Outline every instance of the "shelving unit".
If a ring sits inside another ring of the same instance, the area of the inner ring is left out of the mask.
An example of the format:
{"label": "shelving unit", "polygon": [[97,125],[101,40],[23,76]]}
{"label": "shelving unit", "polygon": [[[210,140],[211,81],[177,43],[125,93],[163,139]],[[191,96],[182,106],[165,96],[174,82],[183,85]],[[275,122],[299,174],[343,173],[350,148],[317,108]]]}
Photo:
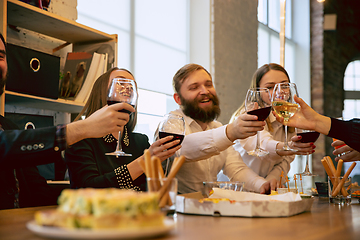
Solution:
{"label": "shelving unit", "polygon": [[[29,30],[73,44],[73,46],[84,44],[106,42],[113,41],[117,42],[117,34],[108,34],[86,26],[68,19],[16,0],[0,0],[0,18],[3,18],[3,23],[0,27],[1,33],[7,31],[7,25],[10,25],[23,28]],[[4,115],[5,104],[44,109],[72,113],[79,112],[82,108],[84,104],[68,100],[60,99],[56,100],[40,97],[24,94],[10,91],[6,91],[0,101],[0,114]]]}

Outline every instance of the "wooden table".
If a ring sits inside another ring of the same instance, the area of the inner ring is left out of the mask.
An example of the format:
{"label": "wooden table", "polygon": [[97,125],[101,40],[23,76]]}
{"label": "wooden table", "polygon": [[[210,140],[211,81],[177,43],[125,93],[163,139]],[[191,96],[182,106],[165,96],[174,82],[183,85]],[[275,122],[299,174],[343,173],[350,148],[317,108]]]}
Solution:
{"label": "wooden table", "polygon": [[[335,205],[329,204],[327,200],[320,200],[316,198],[312,207],[311,212],[306,212],[295,216],[280,218],[254,218],[232,217],[220,217],[189,215],[179,213],[174,217],[176,221],[177,229],[167,235],[156,239],[214,239],[218,240],[227,239],[248,239],[252,240],[261,239],[309,239],[360,239],[360,205],[356,199],[353,199],[351,205],[342,207]],[[7,240],[16,239],[23,240],[34,240],[45,239],[35,235],[26,228],[25,224],[32,219],[35,211],[55,207],[40,207],[36,208],[31,208],[4,210],[0,210],[0,240]]]}

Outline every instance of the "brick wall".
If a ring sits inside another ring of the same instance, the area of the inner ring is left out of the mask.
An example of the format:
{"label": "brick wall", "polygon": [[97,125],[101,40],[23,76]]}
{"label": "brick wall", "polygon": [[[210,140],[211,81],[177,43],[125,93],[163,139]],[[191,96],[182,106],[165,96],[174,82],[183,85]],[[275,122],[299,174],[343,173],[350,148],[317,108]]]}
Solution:
{"label": "brick wall", "polygon": [[[316,0],[311,0],[310,7],[311,11],[310,18],[311,44],[311,100],[311,104],[314,110],[322,114],[324,113],[323,108],[324,107],[323,74],[323,5],[318,3]],[[325,155],[325,136],[321,135],[316,143],[316,152],[312,155],[312,159],[313,173],[325,178],[325,173],[322,165],[320,161]]]}
{"label": "brick wall", "polygon": [[[330,117],[338,117],[342,115],[344,96],[343,83],[344,73],[348,63],[356,59],[360,59],[360,1],[354,0],[326,0],[323,4],[319,4],[316,0],[311,0],[311,69],[312,91],[312,106],[318,112]],[[329,156],[334,159],[332,154],[333,148],[330,146],[332,139],[328,137],[321,137],[317,143],[317,150],[313,159],[314,172],[326,176],[320,162],[321,158],[325,156]],[[322,25],[325,14],[336,14],[337,17],[336,30],[323,30]]]}

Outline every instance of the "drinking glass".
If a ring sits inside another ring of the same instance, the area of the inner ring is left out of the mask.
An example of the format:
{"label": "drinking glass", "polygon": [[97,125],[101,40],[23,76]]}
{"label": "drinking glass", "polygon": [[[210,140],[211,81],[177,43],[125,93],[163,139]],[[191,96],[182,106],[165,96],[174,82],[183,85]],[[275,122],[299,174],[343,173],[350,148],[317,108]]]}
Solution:
{"label": "drinking glass", "polygon": [[[113,80],[112,78],[111,84],[108,91],[107,100],[107,104],[110,105],[121,102],[129,104],[135,108],[136,107],[137,99],[138,96],[135,81],[131,79],[118,78],[114,78]],[[126,153],[122,150],[121,141],[121,131],[119,131],[117,144],[116,149],[115,151],[110,153],[106,153],[106,155],[110,155],[118,157],[121,156],[132,156],[132,154]],[[132,113],[127,110],[119,110],[120,112],[124,112],[130,114]]]}
{"label": "drinking glass", "polygon": [[[319,132],[308,130],[302,130],[302,132],[296,134],[302,136],[300,142],[305,143],[315,142],[318,138],[320,134]],[[309,155],[311,155],[312,154],[307,154],[306,157],[306,163],[304,172],[297,174],[300,174],[304,176],[317,176],[311,172],[309,168]]]}
{"label": "drinking glass", "polygon": [[173,148],[181,144],[184,138],[185,130],[185,122],[183,117],[179,115],[173,114],[170,113],[165,115],[159,125],[159,138],[163,138],[172,135],[173,137],[172,141],[176,140],[180,140],[180,143],[170,148]]}
{"label": "drinking glass", "polygon": [[[271,99],[269,90],[266,88],[252,88],[247,91],[247,93],[245,101],[245,109],[247,113],[247,114],[254,115],[258,116],[258,121],[263,121],[267,118],[271,111]],[[254,156],[258,156],[258,157],[267,155],[269,152],[265,150],[260,147],[260,132],[257,132],[257,137],[256,145],[255,149],[247,152],[249,155]]]}
{"label": "drinking glass", "polygon": [[299,109],[299,105],[295,102],[294,97],[295,95],[298,96],[297,88],[295,83],[277,83],[274,88],[272,98],[272,104],[274,111],[279,117],[283,117],[284,121],[283,123],[285,127],[285,138],[284,147],[279,151],[291,151],[296,152],[296,150],[292,149],[288,146],[287,133],[287,124],[289,120]]}
{"label": "drinking glass", "polygon": [[[181,144],[184,138],[185,134],[185,122],[183,117],[179,115],[172,113],[164,115],[159,125],[159,138],[163,138],[168,136],[170,135],[174,136],[172,140],[168,141],[168,142],[176,140],[180,140],[179,144],[176,145],[170,148],[170,149],[175,147]],[[170,159],[168,157],[166,164],[165,171],[165,175],[167,175],[171,165]],[[163,143],[166,144],[167,142]]]}

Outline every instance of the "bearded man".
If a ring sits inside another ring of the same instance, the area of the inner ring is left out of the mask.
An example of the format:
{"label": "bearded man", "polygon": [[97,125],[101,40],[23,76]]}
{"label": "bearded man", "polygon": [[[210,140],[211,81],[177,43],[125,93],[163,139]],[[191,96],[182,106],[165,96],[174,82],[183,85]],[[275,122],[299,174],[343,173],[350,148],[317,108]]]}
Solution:
{"label": "bearded man", "polygon": [[[237,120],[230,124],[224,126],[216,120],[220,113],[219,101],[209,72],[201,66],[196,64],[187,64],[177,71],[173,78],[174,99],[181,108],[170,113],[182,116],[185,121],[185,137],[182,144],[182,148],[176,153],[176,156],[183,155],[186,157],[186,161],[177,174],[179,193],[188,193],[202,190],[204,181],[217,181],[217,175],[221,170],[233,181],[245,182],[245,188],[248,190],[263,193],[267,193],[276,188],[277,181],[274,179],[267,181],[252,171],[242,160],[240,154],[231,147],[236,139],[243,139],[254,135],[259,131],[263,130],[265,123],[257,120],[256,116],[245,114],[239,116]],[[167,160],[171,162],[172,158]]]}

